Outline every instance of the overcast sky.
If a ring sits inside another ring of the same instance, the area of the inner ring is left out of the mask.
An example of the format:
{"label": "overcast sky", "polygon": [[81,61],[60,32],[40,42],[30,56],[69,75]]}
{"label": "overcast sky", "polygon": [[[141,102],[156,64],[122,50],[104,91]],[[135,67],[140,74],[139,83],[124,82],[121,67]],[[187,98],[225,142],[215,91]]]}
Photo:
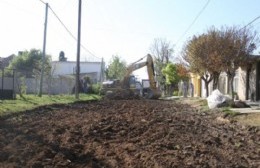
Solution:
{"label": "overcast sky", "polygon": [[[155,38],[164,38],[171,42],[177,56],[184,42],[194,35],[205,32],[209,27],[214,26],[218,28],[224,25],[229,26],[237,25],[244,26],[260,15],[260,0],[151,0],[82,0],[82,43],[88,51],[81,49],[81,60],[96,61],[103,57],[107,63],[111,59],[112,55],[118,55],[128,63],[134,62],[148,53],[151,44]],[[29,50],[32,48],[42,49],[43,43],[43,38],[45,6],[40,0],[0,0],[0,57],[5,57],[23,50]],[[77,43],[62,26],[49,9],[48,21],[47,40],[47,44],[46,53],[52,55],[52,60],[57,60],[60,51],[63,50],[69,61],[76,61],[76,55]],[[78,0],[41,0],[49,3],[50,6],[75,37],[77,33]],[[251,25],[260,32],[260,19]]]}

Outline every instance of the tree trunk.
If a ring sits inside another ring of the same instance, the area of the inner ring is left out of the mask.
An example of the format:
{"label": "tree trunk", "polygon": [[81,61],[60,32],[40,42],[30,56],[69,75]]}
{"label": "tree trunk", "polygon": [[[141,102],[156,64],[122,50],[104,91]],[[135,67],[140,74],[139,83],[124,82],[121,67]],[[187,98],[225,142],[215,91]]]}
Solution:
{"label": "tree trunk", "polygon": [[206,97],[210,96],[209,95],[209,85],[208,87],[209,84],[210,83],[205,81],[206,93]]}
{"label": "tree trunk", "polygon": [[234,75],[231,75],[233,74],[229,72],[228,74],[227,72],[228,76],[228,94],[231,95],[233,100],[234,100],[234,89],[233,85]]}
{"label": "tree trunk", "polygon": [[23,94],[22,87],[22,77],[18,78],[17,76],[16,80],[18,92],[19,96],[24,100],[25,100],[25,98]]}
{"label": "tree trunk", "polygon": [[189,82],[185,81],[183,83],[183,96],[186,98],[188,95],[188,83]]}
{"label": "tree trunk", "polygon": [[212,77],[208,77],[208,75],[204,75],[207,77],[202,76],[201,79],[204,81],[206,90],[206,97],[210,96],[209,95],[209,86],[208,86],[211,81],[212,81],[213,77],[211,76]]}
{"label": "tree trunk", "polygon": [[164,86],[166,87],[166,96],[170,96],[170,86],[168,85]]}
{"label": "tree trunk", "polygon": [[227,89],[227,93],[230,94],[230,89],[231,91],[230,86],[230,77],[231,76],[227,75],[227,82],[228,84]]}
{"label": "tree trunk", "polygon": [[230,80],[231,91],[232,99],[233,101],[234,99],[234,85],[233,87],[234,76],[232,76]]}
{"label": "tree trunk", "polygon": [[218,88],[218,84],[219,78],[220,73],[214,73],[213,76],[213,90],[217,89]]}
{"label": "tree trunk", "polygon": [[174,84],[171,84],[170,86],[170,90],[169,88],[170,92],[169,95],[172,96],[173,96],[174,88]]}
{"label": "tree trunk", "polygon": [[231,94],[233,101],[234,99],[234,88],[233,83],[235,75],[235,72],[229,71],[227,72],[228,78],[228,85],[229,83],[228,89],[228,93]]}

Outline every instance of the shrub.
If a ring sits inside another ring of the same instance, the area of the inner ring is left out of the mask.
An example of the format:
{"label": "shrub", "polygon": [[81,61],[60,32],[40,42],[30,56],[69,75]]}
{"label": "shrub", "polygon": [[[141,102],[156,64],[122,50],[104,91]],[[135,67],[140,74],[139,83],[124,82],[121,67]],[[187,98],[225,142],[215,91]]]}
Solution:
{"label": "shrub", "polygon": [[178,91],[174,91],[173,94],[173,96],[178,96]]}
{"label": "shrub", "polygon": [[101,93],[100,92],[101,86],[101,84],[93,84],[91,87],[90,93],[97,94]]}

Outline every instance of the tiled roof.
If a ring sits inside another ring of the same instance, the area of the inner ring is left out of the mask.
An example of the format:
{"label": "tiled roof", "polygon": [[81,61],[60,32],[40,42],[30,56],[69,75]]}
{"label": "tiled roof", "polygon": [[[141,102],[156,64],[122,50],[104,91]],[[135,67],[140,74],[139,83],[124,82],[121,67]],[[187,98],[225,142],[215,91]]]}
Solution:
{"label": "tiled roof", "polygon": [[16,55],[10,55],[10,56],[3,58],[0,57],[0,68],[4,68],[8,67],[10,63],[13,59],[15,56]]}

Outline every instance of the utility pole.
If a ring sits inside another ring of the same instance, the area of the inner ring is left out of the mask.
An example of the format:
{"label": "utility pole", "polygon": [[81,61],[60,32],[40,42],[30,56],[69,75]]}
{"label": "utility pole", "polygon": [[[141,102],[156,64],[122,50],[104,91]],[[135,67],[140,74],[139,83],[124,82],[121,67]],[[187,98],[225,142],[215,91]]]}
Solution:
{"label": "utility pole", "polygon": [[44,70],[45,61],[46,53],[46,44],[47,28],[48,14],[48,10],[49,6],[47,2],[45,5],[46,5],[45,12],[45,16],[44,31],[44,36],[43,45],[42,60],[41,76],[40,77],[40,87],[38,95],[40,98],[42,95],[43,80]]}
{"label": "utility pole", "polygon": [[81,6],[82,2],[83,1],[79,0],[78,15],[78,33],[77,48],[77,56],[76,71],[76,80],[75,84],[76,82],[75,87],[75,98],[78,99],[79,99],[79,90],[80,74],[80,44],[81,40],[80,42],[81,32]]}

